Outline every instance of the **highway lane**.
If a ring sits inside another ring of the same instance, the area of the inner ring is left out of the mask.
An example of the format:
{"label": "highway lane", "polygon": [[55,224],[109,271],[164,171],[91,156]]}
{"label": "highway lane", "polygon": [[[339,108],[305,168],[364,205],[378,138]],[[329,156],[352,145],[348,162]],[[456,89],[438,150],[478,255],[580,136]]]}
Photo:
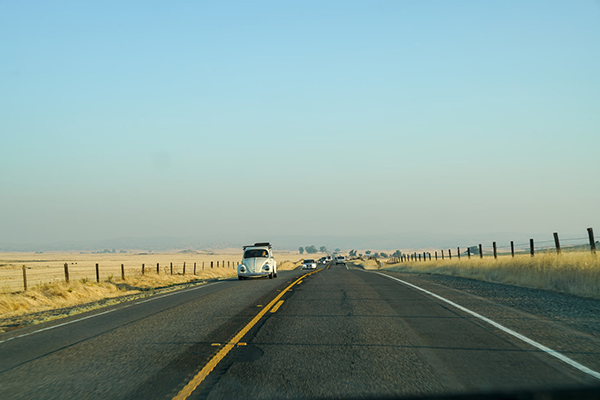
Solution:
{"label": "highway lane", "polygon": [[216,351],[212,344],[225,341],[256,314],[259,305],[265,304],[294,277],[300,275],[302,271],[281,271],[276,279],[260,279],[245,281],[229,280],[121,304],[110,308],[0,334],[0,398],[46,398],[168,398],[177,387]]}
{"label": "highway lane", "polygon": [[[231,349],[185,398],[301,398],[424,395],[546,388],[582,387],[597,385],[600,381],[463,311],[422,291],[375,273],[335,265],[310,275],[294,285],[302,271],[283,272],[275,280],[228,281],[149,299],[141,304],[133,302],[84,316],[0,334],[0,398],[175,398],[235,338]],[[600,370],[600,338],[452,288],[431,282],[410,274],[388,274],[443,296],[561,352],[596,371]],[[3,342],[7,339],[71,321],[77,322]],[[234,338],[246,326],[248,331]],[[277,309],[267,309],[269,304],[277,305]]]}
{"label": "highway lane", "polygon": [[[405,396],[582,387],[600,383],[597,379],[572,367],[472,316],[420,291],[374,273],[334,266],[307,279],[289,295],[277,312],[269,316],[260,329],[245,338],[249,345],[237,349],[218,371],[190,397],[215,399],[238,398],[296,398]],[[525,334],[534,333],[542,322],[535,318],[525,318],[523,314],[490,304],[484,299],[469,298],[469,305],[496,316],[502,313],[503,322],[510,320]],[[592,367],[600,371],[600,342],[582,334],[580,343],[571,342],[572,346],[582,345],[575,353]],[[543,330],[558,330],[557,341],[566,332],[547,323]],[[409,280],[419,279],[413,275],[404,274],[403,278]],[[547,332],[541,335],[547,339],[553,336]],[[560,342],[548,343],[559,346]]]}

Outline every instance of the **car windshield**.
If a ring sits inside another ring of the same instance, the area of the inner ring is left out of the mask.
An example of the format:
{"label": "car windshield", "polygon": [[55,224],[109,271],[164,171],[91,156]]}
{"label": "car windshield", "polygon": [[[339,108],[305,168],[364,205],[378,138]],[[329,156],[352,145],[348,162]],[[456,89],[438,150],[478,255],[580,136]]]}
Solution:
{"label": "car windshield", "polygon": [[268,258],[268,251],[263,249],[248,249],[250,250],[246,250],[244,254],[244,258]]}
{"label": "car windshield", "polygon": [[308,259],[303,262],[306,264],[312,263],[316,262],[312,259]]}

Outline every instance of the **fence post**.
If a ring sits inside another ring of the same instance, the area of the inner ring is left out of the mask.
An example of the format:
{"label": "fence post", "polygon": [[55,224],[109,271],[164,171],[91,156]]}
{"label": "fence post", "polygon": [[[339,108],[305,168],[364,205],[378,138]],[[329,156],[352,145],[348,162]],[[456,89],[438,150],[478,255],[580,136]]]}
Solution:
{"label": "fence post", "polygon": [[429,251],[428,255],[429,257],[429,261],[431,261],[431,254]]}
{"label": "fence post", "polygon": [[595,255],[596,255],[596,247],[594,237],[593,229],[590,227],[591,228],[587,228],[590,244],[591,253]]}
{"label": "fence post", "polygon": [[171,261],[170,266],[170,274],[173,275],[173,264]]}
{"label": "fence post", "polygon": [[497,259],[497,246],[495,240],[493,243],[493,254],[495,259]]}
{"label": "fence post", "polygon": [[183,275],[185,275],[186,263],[185,261],[183,264]]}
{"label": "fence post", "polygon": [[471,255],[470,248],[471,247],[467,247],[467,255],[470,260]]}
{"label": "fence post", "polygon": [[211,270],[213,267],[213,261],[211,261]]}
{"label": "fence post", "polygon": [[460,258],[460,247],[457,247],[457,254],[459,260]]}
{"label": "fence post", "polygon": [[69,278],[68,263],[65,263],[64,265],[64,269],[65,279],[66,283],[69,283]]}
{"label": "fence post", "polygon": [[99,264],[97,263],[95,264],[96,270],[96,280],[98,284],[100,281],[99,268]]}
{"label": "fence post", "polygon": [[452,257],[451,253],[451,249],[448,249],[448,254],[450,260]]}
{"label": "fence post", "polygon": [[423,252],[423,261],[426,261],[426,252]]}
{"label": "fence post", "polygon": [[222,262],[222,267],[225,268],[225,261]]}
{"label": "fence post", "polygon": [[444,260],[444,250],[441,250],[441,259]]}
{"label": "fence post", "polygon": [[419,252],[418,257],[418,261],[421,261],[421,255]]}
{"label": "fence post", "polygon": [[480,258],[481,260],[483,257],[483,253],[482,246],[480,243],[478,246]]}
{"label": "fence post", "polygon": [[194,262],[194,275],[196,275],[196,262]]}
{"label": "fence post", "polygon": [[145,264],[142,264],[142,271],[141,269],[142,275],[145,275]]}
{"label": "fence post", "polygon": [[159,264],[158,262],[157,264],[157,274],[159,274],[160,273]]}
{"label": "fence post", "polygon": [[24,292],[25,291],[27,291],[27,280],[26,271],[26,267],[24,264],[22,267],[23,277]]}
{"label": "fence post", "polygon": [[204,264],[205,264],[203,260],[202,265],[202,270],[204,270]]}
{"label": "fence post", "polygon": [[439,252],[435,251],[435,260],[439,259],[438,258],[438,253]]}
{"label": "fence post", "polygon": [[557,254],[560,254],[561,252],[560,244],[559,239],[558,233],[556,232],[553,233],[555,244]]}
{"label": "fence post", "polygon": [[121,264],[121,276],[122,280],[125,280],[125,277],[124,264]]}
{"label": "fence post", "polygon": [[515,254],[514,249],[514,241],[509,242],[511,243],[511,255],[514,259]]}
{"label": "fence post", "polygon": [[534,255],[535,250],[534,249],[534,239],[530,239],[530,254],[532,258]]}

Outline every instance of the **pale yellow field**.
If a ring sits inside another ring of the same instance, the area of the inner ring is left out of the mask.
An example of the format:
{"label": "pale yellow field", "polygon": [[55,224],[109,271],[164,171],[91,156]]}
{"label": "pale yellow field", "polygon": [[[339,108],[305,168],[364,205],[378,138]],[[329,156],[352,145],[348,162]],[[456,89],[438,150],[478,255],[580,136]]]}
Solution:
{"label": "pale yellow field", "polygon": [[[197,251],[166,253],[124,253],[82,254],[73,252],[69,253],[0,253],[0,293],[12,292],[23,290],[23,280],[22,265],[26,266],[27,281],[29,287],[58,280],[65,280],[64,266],[67,262],[70,280],[74,281],[83,279],[96,280],[96,263],[99,267],[100,281],[121,278],[121,264],[123,264],[126,278],[141,275],[143,264],[145,275],[157,275],[157,263],[159,267],[159,275],[171,275],[171,263],[173,267],[173,275],[184,275],[184,263],[185,265],[185,275],[194,275],[194,263],[197,276],[202,276],[202,271],[207,272],[213,270],[229,269],[235,272],[235,266],[241,261],[242,249],[222,249],[217,252]],[[299,260],[302,256],[292,252],[276,252],[275,257],[279,264],[286,260]]]}
{"label": "pale yellow field", "polygon": [[[513,258],[509,255],[498,256],[498,260],[488,256],[481,259],[477,256],[473,256],[469,259],[464,257],[458,259],[457,257],[422,262],[414,261],[395,264],[384,264],[383,269],[398,271],[425,273],[434,273],[468,278],[492,282],[504,283],[556,291],[585,297],[600,298],[600,254],[595,256],[588,252],[574,252],[558,255],[553,252],[537,254],[533,257],[526,255],[518,255]],[[357,263],[365,268],[372,269],[379,269],[378,265],[373,261]]]}
{"label": "pale yellow field", "polygon": [[[24,314],[71,306],[127,295],[149,296],[148,289],[162,288],[161,291],[176,290],[180,284],[200,284],[210,279],[230,278],[236,276],[236,267],[242,256],[242,249],[225,249],[217,253],[201,252],[142,254],[137,253],[95,254],[63,253],[0,253],[0,318],[7,318]],[[279,270],[294,269],[300,265],[301,256],[293,252],[275,252]],[[22,265],[26,266],[28,290],[23,292]],[[65,283],[64,266],[67,262],[69,270],[69,283]],[[96,282],[95,263],[99,264],[100,282]],[[121,263],[125,270],[125,280],[121,279]],[[141,274],[143,263],[145,267],[145,275]],[[173,275],[171,275],[171,262],[173,266]],[[194,262],[197,266],[194,275]],[[160,266],[157,274],[157,262]]]}

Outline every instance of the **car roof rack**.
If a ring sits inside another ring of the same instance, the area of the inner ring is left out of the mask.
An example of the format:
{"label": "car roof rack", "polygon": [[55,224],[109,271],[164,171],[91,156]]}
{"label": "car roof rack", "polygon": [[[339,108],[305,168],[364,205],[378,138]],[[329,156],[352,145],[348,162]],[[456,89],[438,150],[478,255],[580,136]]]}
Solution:
{"label": "car roof rack", "polygon": [[270,249],[272,248],[271,244],[268,242],[258,242],[260,243],[256,243],[253,245],[249,245],[243,246],[243,250],[244,250],[249,247],[267,247]]}

